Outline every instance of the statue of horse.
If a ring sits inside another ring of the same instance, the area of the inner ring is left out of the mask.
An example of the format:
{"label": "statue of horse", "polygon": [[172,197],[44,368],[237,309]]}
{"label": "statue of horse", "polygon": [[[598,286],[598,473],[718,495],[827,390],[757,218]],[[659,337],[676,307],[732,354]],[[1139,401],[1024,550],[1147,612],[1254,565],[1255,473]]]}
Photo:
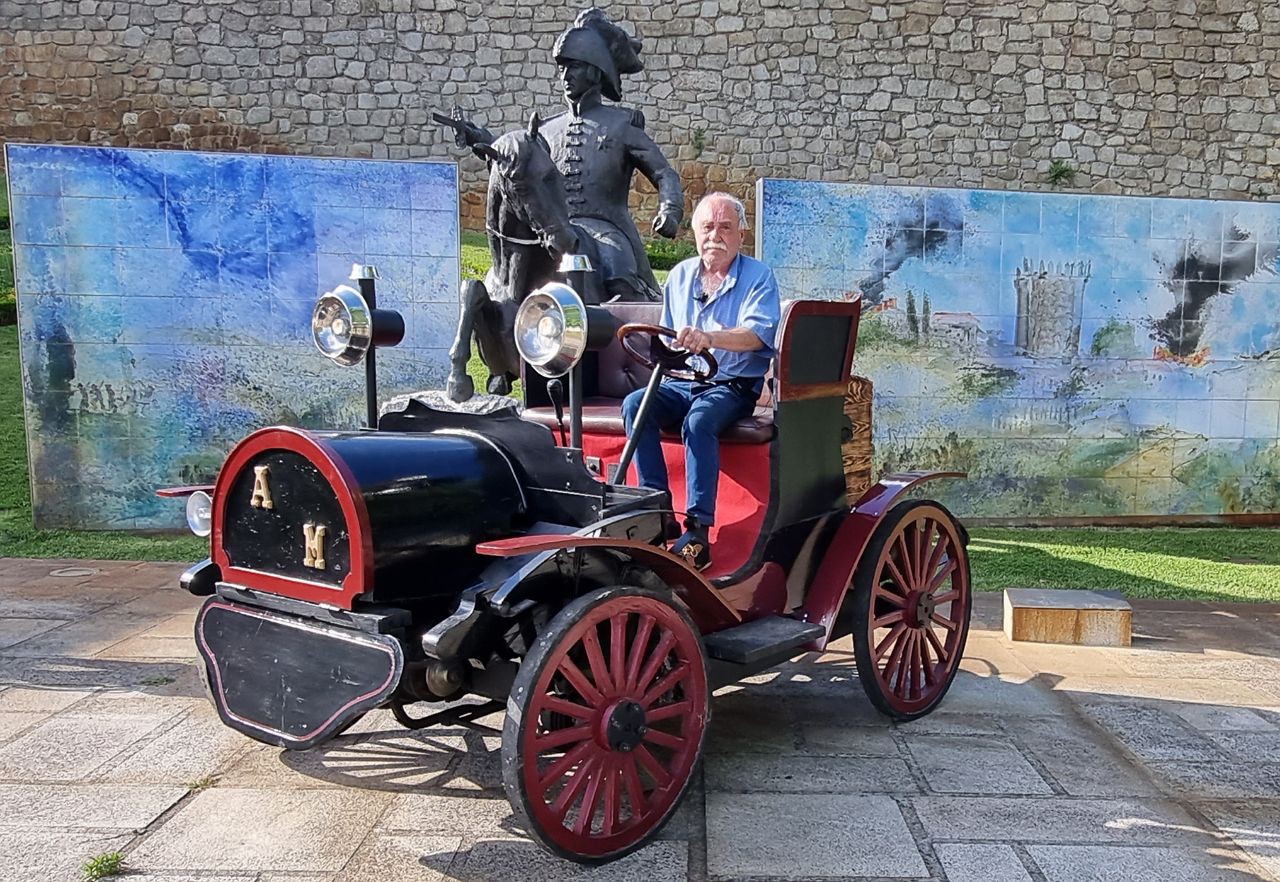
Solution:
{"label": "statue of horse", "polygon": [[[563,177],[552,159],[548,145],[538,131],[541,122],[535,112],[527,129],[510,131],[489,144],[477,144],[474,149],[489,161],[489,178],[487,194],[486,223],[492,265],[483,282],[465,279],[460,290],[461,308],[457,332],[450,354],[451,366],[446,389],[449,398],[460,403],[474,396],[474,385],[466,370],[474,333],[481,357],[490,371],[487,392],[505,396],[520,373],[520,359],[514,343],[514,318],[521,303],[530,292],[551,280],[565,281],[557,271],[563,254],[584,253],[599,267],[594,239],[571,223],[566,201]],[[585,303],[600,304],[604,289],[598,272],[586,273],[586,290],[581,293]]]}

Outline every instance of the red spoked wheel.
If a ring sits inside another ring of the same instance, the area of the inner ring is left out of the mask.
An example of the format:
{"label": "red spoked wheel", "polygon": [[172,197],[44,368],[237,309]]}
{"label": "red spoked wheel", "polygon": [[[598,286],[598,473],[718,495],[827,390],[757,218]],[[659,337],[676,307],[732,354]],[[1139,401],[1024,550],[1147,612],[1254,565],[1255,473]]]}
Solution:
{"label": "red spoked wheel", "polygon": [[959,668],[969,628],[971,609],[970,569],[966,550],[953,516],[936,502],[916,501],[897,504],[878,526],[855,572],[852,602],[855,654],[860,681],[873,704],[882,712],[897,720],[913,719],[929,713],[943,699]]}
{"label": "red spoked wheel", "polygon": [[709,693],[704,652],[698,631],[686,613],[657,591],[627,586],[598,589],[570,603],[553,618],[523,660],[508,699],[502,749],[504,787],[515,812],[535,838],[551,852],[581,863],[605,863],[639,848],[668,820],[680,803],[701,753],[709,715]]}

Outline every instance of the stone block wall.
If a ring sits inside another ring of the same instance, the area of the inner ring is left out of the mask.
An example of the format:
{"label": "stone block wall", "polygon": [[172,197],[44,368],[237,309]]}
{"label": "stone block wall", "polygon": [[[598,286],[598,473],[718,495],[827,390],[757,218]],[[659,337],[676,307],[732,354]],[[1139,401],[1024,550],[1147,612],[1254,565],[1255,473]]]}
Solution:
{"label": "stone block wall", "polygon": [[[1267,199],[1275,193],[1280,127],[1272,84],[1280,74],[1280,6],[1253,0],[1110,0],[1103,2],[950,3],[938,1],[821,3],[817,0],[630,0],[607,4],[607,11],[642,37],[647,70],[626,80],[626,100],[646,113],[649,131],[681,170],[690,197],[717,186],[753,199],[753,181],[766,176],[874,183],[1045,190],[1054,160],[1076,171],[1069,188],[1094,192]],[[482,204],[482,163],[459,152],[429,113],[458,106],[494,130],[520,125],[534,108],[546,114],[561,108],[549,49],[579,7],[561,0],[264,0],[252,4],[227,0],[0,0],[0,137],[11,140],[400,158],[461,159],[464,221],[476,227]],[[647,226],[653,190],[642,181],[634,194],[641,229]]]}

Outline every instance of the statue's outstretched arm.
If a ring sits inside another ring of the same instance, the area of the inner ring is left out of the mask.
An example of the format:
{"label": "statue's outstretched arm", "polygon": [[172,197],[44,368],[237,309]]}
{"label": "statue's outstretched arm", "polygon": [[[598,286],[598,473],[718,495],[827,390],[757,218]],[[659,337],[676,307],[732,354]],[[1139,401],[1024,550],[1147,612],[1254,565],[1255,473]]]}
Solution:
{"label": "statue's outstretched arm", "polygon": [[634,125],[628,128],[628,151],[632,162],[659,192],[659,210],[651,226],[654,231],[668,238],[674,238],[678,231],[683,216],[684,200],[682,185],[678,172],[669,164],[658,146],[642,129]]}
{"label": "statue's outstretched arm", "polygon": [[432,116],[433,120],[454,129],[456,146],[472,148],[481,159],[486,157],[474,149],[478,146],[492,144],[497,137],[487,129],[463,118],[460,111],[456,108],[450,117],[433,111]]}

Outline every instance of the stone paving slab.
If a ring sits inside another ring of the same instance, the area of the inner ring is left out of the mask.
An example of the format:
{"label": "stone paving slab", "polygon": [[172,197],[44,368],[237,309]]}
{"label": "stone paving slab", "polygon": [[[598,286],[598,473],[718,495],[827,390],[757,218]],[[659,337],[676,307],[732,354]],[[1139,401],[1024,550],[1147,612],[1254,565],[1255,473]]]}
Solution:
{"label": "stone paving slab", "polygon": [[1006,722],[1004,727],[1026,753],[1034,758],[1044,775],[1067,795],[1090,797],[1153,796],[1159,792],[1146,775],[1127,761],[1117,747],[1101,739],[1089,729],[1079,726],[1064,726],[1061,718],[1023,718]]}
{"label": "stone paving slab", "polygon": [[64,714],[49,719],[23,735],[0,747],[0,780],[25,781],[74,782],[92,777],[96,771],[171,720],[172,714],[162,712],[149,714]]}
{"label": "stone paving slab", "polygon": [[347,790],[256,790],[216,788],[200,792],[159,829],[150,835],[130,857],[131,865],[155,870],[178,871],[337,871],[347,863],[390,801],[388,794]]}
{"label": "stone paving slab", "polygon": [[1011,846],[1000,844],[935,843],[934,849],[949,882],[1032,882],[1031,877]]}
{"label": "stone paving slab", "polygon": [[1275,804],[1248,802],[1235,804],[1218,802],[1202,805],[1201,810],[1209,820],[1222,830],[1232,843],[1243,851],[1262,869],[1280,879],[1280,813]]}
{"label": "stone paving slab", "polygon": [[713,755],[705,759],[707,789],[736,792],[813,793],[875,793],[879,792],[918,793],[919,788],[905,762],[899,757],[870,757],[774,756],[754,754],[742,754],[735,756]]}
{"label": "stone paving slab", "polygon": [[[418,875],[391,876],[385,881],[431,879],[433,870],[442,878],[474,882],[504,879],[518,879],[522,882],[557,882],[561,880],[592,882],[615,880],[622,882],[680,882],[688,878],[688,857],[686,843],[656,842],[618,861],[602,867],[581,866],[555,858],[527,840],[482,838],[458,850],[446,864],[444,852],[419,858]],[[364,877],[370,882],[383,882],[384,877]]]}
{"label": "stone paving slab", "polygon": [[35,784],[0,784],[0,827],[91,829],[96,830],[142,830],[186,795],[187,788],[164,786],[81,785],[53,787]]}
{"label": "stone paving slab", "polygon": [[930,876],[897,803],[889,796],[855,796],[840,794],[737,794],[708,792],[706,810],[707,836],[707,872],[710,879],[859,877],[896,878],[920,878]]}
{"label": "stone paving slab", "polygon": [[1254,882],[1258,878],[1256,868],[1251,863],[1226,849],[1211,846],[1203,848],[1151,847],[1146,848],[1090,845],[1030,845],[1027,850],[1048,882],[1078,882],[1084,878],[1093,882]]}
{"label": "stone paving slab", "polygon": [[3,877],[6,882],[59,882],[83,879],[81,869],[85,862],[96,856],[121,850],[126,847],[132,838],[131,834],[40,829],[2,828],[0,832],[0,840],[4,846],[4,864]]}
{"label": "stone paving slab", "polygon": [[929,789],[937,793],[1000,793],[1029,795],[1054,793],[1052,789],[1013,744],[1006,740],[986,739],[978,741],[972,738],[925,735],[908,739],[907,745]]}
{"label": "stone paving slab", "polygon": [[920,796],[911,800],[926,833],[937,840],[1006,841],[1038,843],[1087,842],[1137,844],[1180,844],[1190,840],[1212,841],[1213,837],[1186,810],[1174,802],[1165,800],[998,797],[987,796],[941,797]]}

